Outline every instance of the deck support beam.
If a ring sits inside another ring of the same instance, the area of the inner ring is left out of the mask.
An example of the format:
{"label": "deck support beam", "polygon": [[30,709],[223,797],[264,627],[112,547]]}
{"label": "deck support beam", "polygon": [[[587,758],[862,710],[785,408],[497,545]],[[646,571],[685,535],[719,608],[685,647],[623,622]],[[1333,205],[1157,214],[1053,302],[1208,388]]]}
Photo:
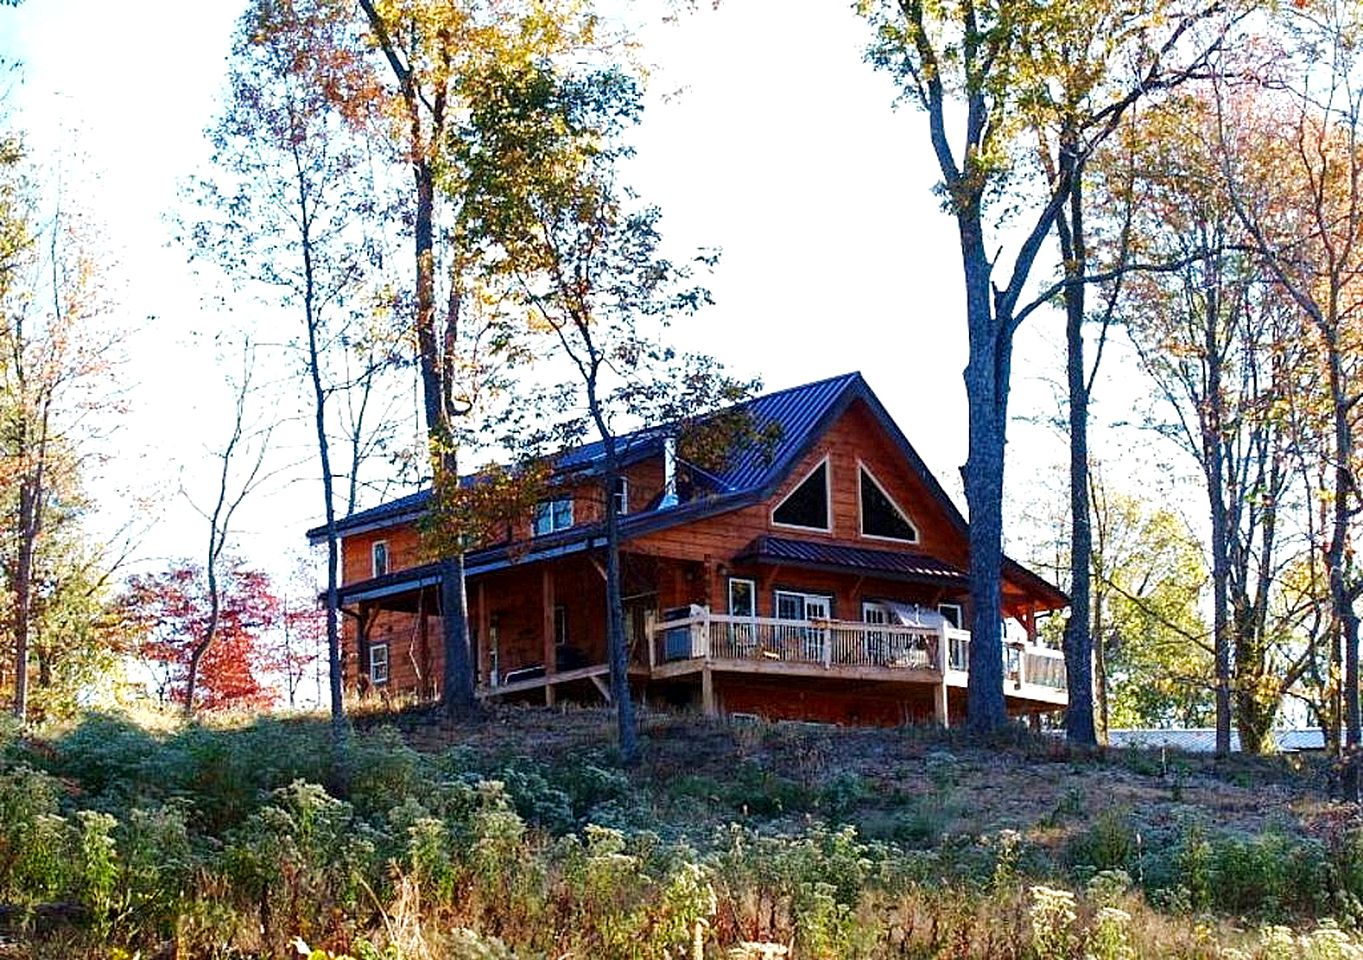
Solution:
{"label": "deck support beam", "polygon": [[944,729],[949,729],[950,723],[948,704],[948,688],[944,680],[934,686],[934,719],[937,725]]}
{"label": "deck support beam", "polygon": [[703,714],[708,717],[713,717],[717,715],[712,670],[707,662],[702,668],[701,677],[702,707]]}

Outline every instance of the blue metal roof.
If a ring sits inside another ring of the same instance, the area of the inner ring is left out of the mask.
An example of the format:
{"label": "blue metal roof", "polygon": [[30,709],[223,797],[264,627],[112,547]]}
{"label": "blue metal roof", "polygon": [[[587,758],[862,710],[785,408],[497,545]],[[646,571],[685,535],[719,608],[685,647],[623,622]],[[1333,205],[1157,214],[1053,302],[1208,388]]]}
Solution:
{"label": "blue metal roof", "polygon": [[963,585],[968,581],[965,572],[935,557],[915,552],[854,547],[823,541],[785,538],[762,535],[755,539],[737,559],[834,570],[856,570],[888,577]]}
{"label": "blue metal roof", "polygon": [[[739,450],[731,463],[713,474],[721,494],[740,494],[760,491],[779,481],[829,419],[843,408],[850,388],[858,388],[855,393],[875,399],[859,373],[855,372],[767,394],[734,407],[750,411],[755,431],[760,435],[774,434],[774,442]],[[337,525],[341,532],[354,533],[422,512],[429,497],[429,490],[423,490],[345,517]],[[658,451],[668,429],[654,425],[618,437],[617,444],[630,460]],[[579,472],[594,469],[604,457],[604,444],[598,440],[561,453],[555,463],[560,472]],[[326,535],[324,526],[307,531],[314,541]],[[877,401],[872,407],[884,414]]]}

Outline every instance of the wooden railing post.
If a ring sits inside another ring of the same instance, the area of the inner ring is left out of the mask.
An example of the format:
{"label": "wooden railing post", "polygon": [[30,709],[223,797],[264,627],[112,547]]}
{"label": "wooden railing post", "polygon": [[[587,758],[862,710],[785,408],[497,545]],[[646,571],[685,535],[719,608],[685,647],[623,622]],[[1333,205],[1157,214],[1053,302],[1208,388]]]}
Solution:
{"label": "wooden railing post", "polygon": [[644,614],[644,629],[647,642],[650,671],[655,670],[657,663],[657,652],[658,638],[656,634],[656,616],[654,610],[646,610]]}
{"label": "wooden railing post", "polygon": [[825,669],[830,669],[832,661],[832,648],[834,631],[831,625],[823,627],[823,644],[822,655],[823,665]]}

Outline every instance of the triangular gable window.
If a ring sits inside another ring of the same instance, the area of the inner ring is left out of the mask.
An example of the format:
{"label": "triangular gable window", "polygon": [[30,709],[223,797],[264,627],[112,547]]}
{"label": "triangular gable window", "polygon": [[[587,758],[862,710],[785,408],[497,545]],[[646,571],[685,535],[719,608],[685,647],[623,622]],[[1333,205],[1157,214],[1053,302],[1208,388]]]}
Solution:
{"label": "triangular gable window", "polygon": [[897,540],[914,543],[918,542],[918,533],[903,511],[888,495],[870,472],[863,465],[860,469],[860,496],[862,533],[866,536]]}
{"label": "triangular gable window", "polygon": [[825,459],[773,510],[772,519],[775,524],[821,530],[829,530],[828,477],[828,464]]}

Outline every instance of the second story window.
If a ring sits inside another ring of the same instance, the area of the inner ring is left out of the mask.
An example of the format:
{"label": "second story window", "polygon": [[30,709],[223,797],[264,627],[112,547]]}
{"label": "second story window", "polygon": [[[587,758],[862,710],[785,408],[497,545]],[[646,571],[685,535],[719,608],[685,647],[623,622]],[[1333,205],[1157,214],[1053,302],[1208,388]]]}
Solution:
{"label": "second story window", "polygon": [[570,528],[574,525],[573,510],[573,502],[571,498],[563,498],[539,503],[536,507],[533,523],[533,535],[538,536]]}
{"label": "second story window", "polygon": [[613,496],[615,508],[617,515],[623,515],[627,513],[629,509],[628,502],[628,491],[629,487],[627,478],[622,476],[616,478],[614,488]]}
{"label": "second story window", "polygon": [[377,577],[385,575],[389,572],[389,554],[387,541],[377,541],[372,544],[371,552],[372,562],[372,576]]}

